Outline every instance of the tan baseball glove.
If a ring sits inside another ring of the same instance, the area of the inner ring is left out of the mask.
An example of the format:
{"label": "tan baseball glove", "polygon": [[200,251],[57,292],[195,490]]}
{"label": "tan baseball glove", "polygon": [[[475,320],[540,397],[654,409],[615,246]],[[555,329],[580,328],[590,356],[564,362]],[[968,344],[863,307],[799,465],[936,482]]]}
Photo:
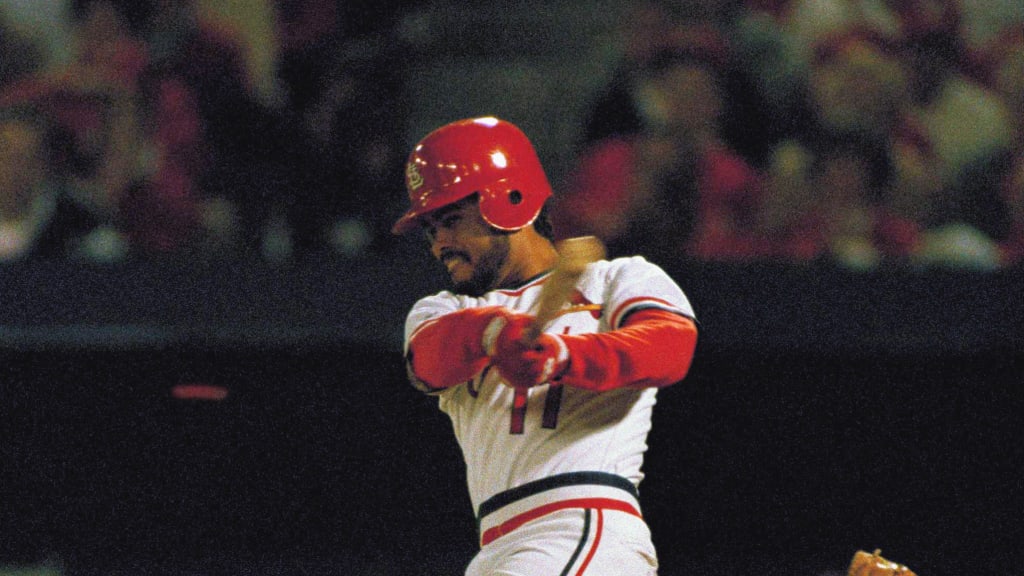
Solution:
{"label": "tan baseball glove", "polygon": [[862,550],[857,551],[852,560],[848,569],[847,576],[916,576],[916,574],[907,567],[897,563],[889,561],[880,555],[881,551],[876,549],[873,553],[869,553]]}

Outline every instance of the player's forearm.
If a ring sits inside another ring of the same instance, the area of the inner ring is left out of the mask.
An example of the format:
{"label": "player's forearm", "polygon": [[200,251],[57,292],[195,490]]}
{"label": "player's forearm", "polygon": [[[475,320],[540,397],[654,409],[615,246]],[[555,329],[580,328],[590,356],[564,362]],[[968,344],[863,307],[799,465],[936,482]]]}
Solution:
{"label": "player's forearm", "polygon": [[605,391],[620,388],[664,387],[682,380],[690,369],[696,345],[697,328],[692,320],[661,310],[645,310],[634,313],[622,328],[610,332],[561,336],[569,350],[569,367],[558,379],[556,383],[597,391]]}
{"label": "player's forearm", "polygon": [[482,344],[482,332],[496,312],[492,307],[483,308],[460,310],[426,322],[410,337],[407,355],[411,376],[429,389],[438,390],[457,385],[469,380],[486,366],[488,359]]}

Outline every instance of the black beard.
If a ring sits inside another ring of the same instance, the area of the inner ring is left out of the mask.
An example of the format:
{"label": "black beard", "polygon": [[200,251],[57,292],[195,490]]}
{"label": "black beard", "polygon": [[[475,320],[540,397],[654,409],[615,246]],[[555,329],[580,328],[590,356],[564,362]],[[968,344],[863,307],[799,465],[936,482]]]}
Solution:
{"label": "black beard", "polygon": [[454,283],[453,290],[457,293],[478,297],[498,287],[499,272],[507,261],[510,249],[509,239],[504,236],[496,236],[491,249],[480,257],[474,267],[473,273],[467,281]]}

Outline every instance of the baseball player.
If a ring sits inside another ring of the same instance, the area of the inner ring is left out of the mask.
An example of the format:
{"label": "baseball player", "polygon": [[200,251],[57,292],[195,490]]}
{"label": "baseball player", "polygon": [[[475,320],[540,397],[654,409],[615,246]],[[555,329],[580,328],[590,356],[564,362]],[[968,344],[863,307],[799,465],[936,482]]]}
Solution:
{"label": "baseball player", "polygon": [[639,256],[596,261],[586,266],[562,312],[534,339],[525,337],[532,329],[541,289],[559,260],[544,206],[553,191],[531,143],[519,128],[504,120],[490,117],[460,120],[435,129],[414,147],[404,173],[412,207],[392,227],[397,235],[418,227],[425,232],[433,256],[447,268],[453,288],[418,300],[406,317],[405,352],[411,382],[421,391],[438,397],[440,409],[449,415],[466,464],[468,488],[478,523],[480,549],[465,574],[520,576],[553,575],[624,576],[657,574],[657,556],[637,498],[642,465],[657,390],[685,378],[695,351],[697,332],[693,310],[681,288],[661,269]]}

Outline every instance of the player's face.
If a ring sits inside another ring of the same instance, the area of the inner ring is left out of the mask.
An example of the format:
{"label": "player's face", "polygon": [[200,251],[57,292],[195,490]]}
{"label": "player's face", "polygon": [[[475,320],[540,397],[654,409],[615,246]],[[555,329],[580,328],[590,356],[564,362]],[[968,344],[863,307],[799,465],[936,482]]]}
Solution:
{"label": "player's face", "polygon": [[477,296],[499,286],[501,282],[510,251],[509,236],[493,229],[482,219],[475,201],[470,200],[448,206],[424,217],[423,224],[431,249],[431,254],[446,267],[456,292]]}

